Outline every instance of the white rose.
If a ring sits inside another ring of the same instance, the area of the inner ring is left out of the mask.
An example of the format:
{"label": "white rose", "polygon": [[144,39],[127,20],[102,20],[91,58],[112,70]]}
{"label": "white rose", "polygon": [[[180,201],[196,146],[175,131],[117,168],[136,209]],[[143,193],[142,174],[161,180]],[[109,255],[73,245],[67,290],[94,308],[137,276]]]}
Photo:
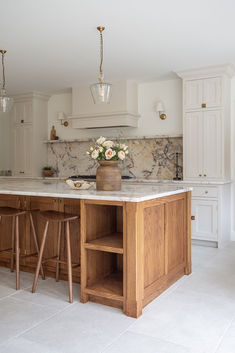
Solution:
{"label": "white rose", "polygon": [[105,156],[107,160],[110,160],[113,156],[117,155],[115,154],[117,153],[110,148],[105,152]]}
{"label": "white rose", "polygon": [[105,142],[106,138],[101,136],[99,139],[97,139],[96,143],[101,145]]}
{"label": "white rose", "polygon": [[118,157],[120,160],[124,160],[125,158],[125,152],[121,150],[121,151],[118,152]]}
{"label": "white rose", "polygon": [[125,154],[128,154],[130,152],[127,150],[126,149]]}
{"label": "white rose", "polygon": [[109,140],[107,142],[106,140],[103,144],[104,147],[109,149],[110,148],[114,146],[114,142]]}
{"label": "white rose", "polygon": [[99,155],[99,152],[96,150],[95,150],[91,153],[91,157],[94,159],[97,159]]}
{"label": "white rose", "polygon": [[92,147],[90,147],[90,151],[93,151],[95,149]]}
{"label": "white rose", "polygon": [[99,151],[102,152],[103,152],[103,147],[99,147]]}
{"label": "white rose", "polygon": [[88,151],[87,150],[86,154],[90,155],[90,152]]}

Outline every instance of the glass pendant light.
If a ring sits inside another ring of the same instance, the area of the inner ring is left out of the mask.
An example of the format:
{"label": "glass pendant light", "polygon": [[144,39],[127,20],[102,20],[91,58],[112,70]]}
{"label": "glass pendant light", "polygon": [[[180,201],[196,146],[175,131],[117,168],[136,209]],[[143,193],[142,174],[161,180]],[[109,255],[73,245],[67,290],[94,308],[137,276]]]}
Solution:
{"label": "glass pendant light", "polygon": [[91,85],[90,87],[94,103],[96,104],[103,103],[108,103],[110,102],[111,94],[111,84],[103,82],[103,67],[102,69],[103,61],[103,37],[102,32],[104,31],[105,27],[100,26],[96,28],[100,33],[100,73],[99,82]]}
{"label": "glass pendant light", "polygon": [[13,98],[8,97],[6,94],[5,85],[5,73],[4,60],[4,56],[6,52],[6,50],[0,50],[0,52],[2,55],[2,82],[0,96],[0,112],[1,112],[5,113],[10,111],[12,107],[13,103]]}

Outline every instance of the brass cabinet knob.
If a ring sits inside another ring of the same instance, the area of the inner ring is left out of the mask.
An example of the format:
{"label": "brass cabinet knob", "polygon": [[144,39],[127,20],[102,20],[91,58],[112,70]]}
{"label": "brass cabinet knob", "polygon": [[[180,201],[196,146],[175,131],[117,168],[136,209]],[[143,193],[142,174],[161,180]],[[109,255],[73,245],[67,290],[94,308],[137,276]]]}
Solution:
{"label": "brass cabinet knob", "polygon": [[57,201],[57,199],[54,199],[53,202],[56,203]]}
{"label": "brass cabinet knob", "polygon": [[208,176],[206,175],[208,174],[204,174],[204,177]]}
{"label": "brass cabinet knob", "polygon": [[206,189],[205,194],[208,194],[208,190],[207,191]]}
{"label": "brass cabinet knob", "polygon": [[202,108],[206,108],[206,103],[202,103],[201,106]]}
{"label": "brass cabinet knob", "polygon": [[203,174],[199,174],[199,177],[203,176],[201,175]]}
{"label": "brass cabinet knob", "polygon": [[62,203],[62,201],[63,200],[59,199],[59,203]]}
{"label": "brass cabinet knob", "polygon": [[24,171],[21,171],[18,173],[23,174],[24,174]]}
{"label": "brass cabinet knob", "polygon": [[195,216],[191,216],[191,220],[195,220]]}
{"label": "brass cabinet knob", "polygon": [[24,122],[24,120],[21,120],[22,125]]}

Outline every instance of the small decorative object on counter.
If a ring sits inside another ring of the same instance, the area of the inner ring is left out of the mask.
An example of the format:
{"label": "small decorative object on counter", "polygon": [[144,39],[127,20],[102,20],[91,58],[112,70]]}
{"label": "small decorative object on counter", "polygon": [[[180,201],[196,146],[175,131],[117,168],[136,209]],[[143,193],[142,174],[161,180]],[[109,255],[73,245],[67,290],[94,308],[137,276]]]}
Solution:
{"label": "small decorative object on counter", "polygon": [[66,182],[69,187],[74,190],[86,190],[91,188],[95,183],[93,182],[91,182],[83,180],[76,180],[76,181],[69,179],[67,179]]}
{"label": "small decorative object on counter", "polygon": [[54,171],[52,167],[49,167],[47,166],[43,168],[43,176],[46,177],[52,177],[54,173]]}
{"label": "small decorative object on counter", "polygon": [[59,138],[60,137],[56,136],[56,130],[54,125],[53,124],[50,135],[50,140],[58,140]]}
{"label": "small decorative object on counter", "polygon": [[90,151],[87,151],[87,153],[92,159],[97,161],[101,165],[97,168],[96,177],[96,189],[101,191],[117,191],[121,190],[121,169],[118,164],[125,159],[129,153],[128,146],[123,143],[115,142],[108,140],[104,137],[99,137],[101,138],[97,139],[94,145],[90,147]]}

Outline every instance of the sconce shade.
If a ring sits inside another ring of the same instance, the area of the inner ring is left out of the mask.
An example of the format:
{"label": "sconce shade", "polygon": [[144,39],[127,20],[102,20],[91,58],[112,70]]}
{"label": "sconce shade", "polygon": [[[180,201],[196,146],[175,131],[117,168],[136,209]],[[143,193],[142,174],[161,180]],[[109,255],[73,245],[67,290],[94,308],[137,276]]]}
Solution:
{"label": "sconce shade", "polygon": [[161,112],[165,111],[165,109],[164,105],[162,101],[158,101],[156,105],[156,112]]}
{"label": "sconce shade", "polygon": [[101,83],[96,83],[91,85],[90,88],[92,95],[93,100],[95,104],[104,103],[110,103],[111,93],[111,89],[112,85],[108,83],[103,83],[99,82]]}
{"label": "sconce shade", "polygon": [[66,118],[65,113],[63,111],[59,111],[61,112],[58,112],[57,116],[58,120],[65,120]]}

